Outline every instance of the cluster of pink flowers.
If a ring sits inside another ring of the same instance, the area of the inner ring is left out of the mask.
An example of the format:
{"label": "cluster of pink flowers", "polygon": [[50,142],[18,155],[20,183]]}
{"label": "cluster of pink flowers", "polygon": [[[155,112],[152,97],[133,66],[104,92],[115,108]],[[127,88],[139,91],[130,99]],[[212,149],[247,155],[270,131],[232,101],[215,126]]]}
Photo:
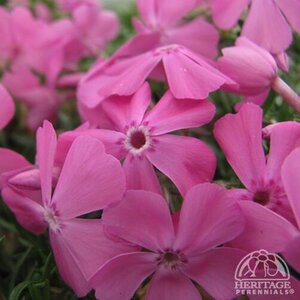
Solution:
{"label": "cluster of pink flowers", "polygon": [[119,25],[117,17],[113,12],[102,9],[97,1],[57,1],[59,6],[70,16],[54,20],[49,9],[41,3],[36,6],[33,14],[29,7],[29,1],[23,1],[22,5],[16,5],[10,10],[0,7],[0,70],[3,75],[2,83],[16,99],[26,105],[28,112],[27,126],[33,130],[41,125],[45,118],[54,122],[61,103],[71,98],[74,94],[75,88],[82,75],[79,68],[79,63],[83,58],[100,54],[110,40],[116,37]]}
{"label": "cluster of pink flowers", "polygon": [[[26,104],[29,110],[28,125],[33,129],[39,126],[36,136],[36,160],[34,165],[12,150],[0,147],[0,189],[3,200],[24,228],[36,234],[48,232],[57,267],[64,280],[80,298],[94,288],[97,299],[129,300],[145,280],[149,279],[146,299],[201,299],[197,284],[216,300],[235,298],[234,271],[245,254],[261,249],[274,253],[280,253],[295,272],[300,272],[300,125],[297,121],[278,122],[264,127],[262,105],[272,89],[296,111],[300,113],[300,97],[279,77],[281,70],[288,71],[287,48],[292,42],[291,26],[300,32],[300,1],[274,0],[199,1],[195,0],[136,0],[140,16],[132,19],[137,33],[108,59],[99,59],[85,75],[81,73],[77,63],[84,57],[99,54],[118,29],[118,23],[114,14],[103,9],[94,1],[60,1],[56,4],[71,17],[54,20],[45,6],[36,7],[35,16],[25,7],[15,7],[10,11],[0,8],[0,67],[4,70],[0,90],[0,128],[5,127],[14,114],[14,102],[4,87],[18,100]],[[244,188],[228,188],[213,182],[218,160],[212,148],[202,140],[188,134],[189,129],[202,127],[215,119],[216,108],[208,95],[218,90],[239,94],[243,100],[235,108],[237,113],[227,114],[214,122],[213,136]],[[78,84],[77,105],[82,121],[81,127],[57,134],[51,123],[64,96],[60,89]],[[223,48],[221,57],[217,58],[219,39],[218,30],[201,16],[190,19],[186,17],[198,6],[210,10],[217,27],[233,28],[244,10],[249,8],[241,34],[234,46]],[[180,211],[170,210],[172,199],[166,199],[164,182],[169,180],[174,184],[183,199]],[[149,80],[164,82],[166,89],[160,100],[153,102]],[[300,299],[300,281],[290,276],[295,293],[277,299]],[[263,143],[268,145],[266,154]]]}

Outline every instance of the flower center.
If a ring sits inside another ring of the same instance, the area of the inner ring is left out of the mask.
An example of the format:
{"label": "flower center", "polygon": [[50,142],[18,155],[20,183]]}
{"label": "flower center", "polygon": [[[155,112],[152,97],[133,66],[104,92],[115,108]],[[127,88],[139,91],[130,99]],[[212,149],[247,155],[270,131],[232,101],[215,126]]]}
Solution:
{"label": "flower center", "polygon": [[184,254],[177,252],[169,251],[165,251],[167,252],[162,253],[159,258],[158,260],[158,264],[162,264],[166,267],[173,269],[175,269],[181,265],[182,264],[187,262],[186,258],[185,258]]}
{"label": "flower center", "polygon": [[255,192],[253,200],[258,203],[262,205],[266,205],[270,202],[271,198],[271,194],[270,191],[266,190],[259,190]]}
{"label": "flower center", "polygon": [[49,226],[52,230],[57,231],[60,229],[60,224],[59,222],[56,214],[52,208],[46,207],[44,211],[44,217],[45,221],[49,224]]}
{"label": "flower center", "polygon": [[138,127],[131,127],[127,132],[127,136],[124,143],[126,149],[128,150],[133,154],[140,154],[150,146],[150,142],[151,142],[148,130],[146,127],[142,126]]}

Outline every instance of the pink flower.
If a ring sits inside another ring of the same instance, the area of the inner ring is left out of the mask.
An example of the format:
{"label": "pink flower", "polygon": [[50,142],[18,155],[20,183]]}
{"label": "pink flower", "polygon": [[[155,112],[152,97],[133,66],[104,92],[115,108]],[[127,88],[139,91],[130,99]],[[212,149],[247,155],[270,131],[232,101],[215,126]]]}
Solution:
{"label": "pink flower", "polygon": [[211,2],[212,12],[215,23],[221,28],[226,29],[233,27],[237,22],[243,10],[245,10],[251,2],[251,5],[245,23],[242,30],[242,35],[248,38],[269,51],[273,54],[279,54],[289,47],[292,41],[292,32],[288,23],[293,27],[295,31],[300,32],[300,21],[298,13],[300,10],[300,2],[297,0],[292,1],[282,0],[210,0]]}
{"label": "pink flower", "polygon": [[90,130],[65,133],[60,138],[60,144],[63,145],[63,141],[70,141],[76,136],[83,134],[91,135],[98,138],[105,143],[107,151],[120,159],[125,159],[123,166],[127,177],[127,186],[131,189],[144,189],[160,193],[160,188],[152,164],[173,181],[181,193],[185,194],[187,190],[196,184],[209,181],[213,178],[216,164],[216,159],[212,150],[201,141],[193,137],[172,135],[167,133],[180,129],[197,127],[207,123],[213,118],[215,111],[214,105],[207,100],[198,101],[187,99],[179,100],[174,98],[169,90],[154,108],[146,112],[151,100],[151,93],[149,85],[145,83],[133,97],[112,97],[106,100],[93,112],[98,118],[103,126],[102,120],[110,124],[109,130]]}
{"label": "pink flower", "polygon": [[[259,97],[254,99],[255,104],[262,104],[271,89],[275,90],[285,101],[297,111],[300,112],[300,98],[278,75],[278,70],[275,59],[264,49],[256,45],[247,39],[243,37],[238,39],[235,46],[222,49],[223,55],[218,61],[218,65],[221,71],[237,82],[239,86],[228,86],[227,90],[247,96],[254,96]],[[252,101],[254,100],[248,98],[247,101]]]}
{"label": "pink flower", "polygon": [[14,212],[21,223],[28,229],[36,233],[41,233],[48,228],[51,244],[59,271],[66,283],[72,287],[78,296],[84,296],[89,290],[87,279],[109,258],[128,250],[132,251],[132,247],[125,246],[114,242],[107,239],[102,228],[101,221],[96,219],[84,219],[79,217],[85,214],[105,208],[110,204],[120,201],[125,190],[125,179],[120,163],[113,157],[105,153],[103,144],[95,139],[88,137],[80,137],[74,141],[67,155],[55,188],[52,195],[52,175],[57,142],[55,132],[50,122],[44,122],[43,128],[39,128],[37,135],[37,157],[40,171],[41,189],[41,197],[33,199],[27,198],[12,189],[4,188],[2,194],[6,203]]}
{"label": "pink flower", "polygon": [[5,86],[17,100],[22,102],[26,105],[28,109],[27,124],[30,129],[34,130],[42,124],[43,120],[48,119],[52,121],[56,119],[58,109],[61,102],[57,90],[55,90],[55,86],[52,87],[45,82],[44,84],[40,82],[38,77],[32,73],[32,72],[26,65],[15,64],[10,72],[6,72],[3,78],[3,83]]}
{"label": "pink flower", "polygon": [[80,39],[89,52],[93,55],[98,55],[106,47],[107,43],[116,37],[118,33],[119,29],[119,24],[117,16],[113,12],[106,10],[102,10],[100,6],[97,7],[93,5],[84,5],[84,4],[77,7],[72,13],[74,25],[76,31]]}
{"label": "pink flower", "polygon": [[167,0],[138,0],[137,5],[142,21],[136,18],[133,19],[133,24],[139,34],[143,33],[158,32],[160,35],[160,45],[165,46],[173,44],[177,44],[182,45],[195,52],[210,58],[213,58],[217,55],[218,33],[214,27],[199,17],[187,22],[182,19],[196,7],[196,0],[191,0],[183,1],[177,0],[170,2]]}
{"label": "pink flower", "polygon": [[[145,42],[149,43],[157,41],[158,36],[152,33],[151,38],[147,37],[139,36],[125,44],[112,58],[105,62],[101,62],[90,71],[81,82],[79,86],[78,95],[79,101],[84,105],[90,108],[94,108],[106,98],[112,95],[128,96],[133,94],[140,88],[147,78],[153,76],[167,82],[171,91],[175,98],[182,99],[206,99],[210,93],[219,89],[225,85],[235,85],[234,82],[215,68],[206,59],[179,45],[172,45],[153,49],[153,50],[144,52]],[[137,52],[132,57],[132,50]],[[138,53],[136,49],[141,49]]]}
{"label": "pink flower", "polygon": [[49,29],[46,23],[40,20],[34,19],[29,9],[22,7],[16,7],[11,13],[3,8],[0,8],[0,34],[1,38],[0,51],[0,58],[7,63],[23,63],[28,65],[36,70],[43,70],[45,59],[45,54],[43,50],[46,50],[45,37],[49,37]]}
{"label": "pink flower", "polygon": [[237,114],[228,114],[216,122],[214,130],[214,134],[229,163],[247,190],[241,189],[232,190],[232,196],[239,200],[239,204],[247,220],[245,230],[231,245],[252,251],[261,248],[274,252],[281,252],[285,246],[295,235],[295,219],[287,198],[281,179],[281,168],[284,161],[288,154],[296,147],[300,145],[300,125],[296,122],[287,122],[279,123],[268,129],[270,141],[270,147],[268,157],[265,156],[262,144],[262,112],[261,108],[255,105],[248,103],[243,106]]}
{"label": "pink flower", "polygon": [[294,213],[297,223],[298,233],[292,241],[286,245],[285,249],[282,253],[287,261],[300,273],[300,259],[299,261],[300,253],[300,206],[299,199],[300,191],[298,179],[299,178],[300,162],[300,149],[298,148],[288,156],[284,162],[282,169],[282,179],[289,201]]}
{"label": "pink flower", "polygon": [[15,108],[13,100],[4,87],[0,84],[0,108],[1,106],[0,115],[0,129],[4,128],[10,121],[14,115],[15,111]]}
{"label": "pink flower", "polygon": [[109,299],[120,300],[131,299],[135,291],[145,279],[153,274],[147,293],[146,299],[201,299],[200,295],[191,280],[195,281],[216,299],[228,299],[233,298],[235,294],[233,282],[234,272],[238,262],[244,254],[242,251],[218,246],[236,237],[243,228],[244,222],[237,205],[228,198],[225,189],[213,184],[202,184],[194,187],[187,194],[183,204],[177,229],[175,229],[169,209],[165,199],[154,193],[143,191],[127,191],[124,199],[118,206],[104,211],[103,216],[103,224],[105,229],[111,236],[115,236],[141,247],[146,250],[118,255],[110,260],[100,268],[90,280],[90,284],[96,291],[96,297],[103,300]]}

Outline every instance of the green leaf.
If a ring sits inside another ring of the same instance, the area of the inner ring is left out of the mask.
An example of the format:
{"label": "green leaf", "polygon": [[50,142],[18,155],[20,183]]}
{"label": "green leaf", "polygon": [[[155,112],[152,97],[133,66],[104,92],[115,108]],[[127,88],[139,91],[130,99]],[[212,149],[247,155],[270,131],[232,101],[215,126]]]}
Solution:
{"label": "green leaf", "polygon": [[16,286],[15,286],[11,293],[9,297],[9,300],[16,300],[20,299],[21,295],[28,287],[31,283],[30,281],[25,281],[20,283]]}

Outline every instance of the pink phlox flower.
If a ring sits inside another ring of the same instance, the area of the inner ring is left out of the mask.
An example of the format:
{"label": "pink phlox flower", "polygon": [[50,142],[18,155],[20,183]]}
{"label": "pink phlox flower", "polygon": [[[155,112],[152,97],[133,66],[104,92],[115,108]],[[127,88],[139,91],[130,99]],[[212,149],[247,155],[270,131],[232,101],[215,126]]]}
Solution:
{"label": "pink phlox flower", "polygon": [[84,45],[87,50],[87,54],[98,55],[104,50],[108,42],[115,38],[119,31],[119,22],[116,14],[110,11],[102,9],[100,6],[98,8],[91,5],[80,5],[74,10],[72,14],[74,26],[77,33],[81,41]]}
{"label": "pink phlox flower", "polygon": [[76,139],[70,148],[66,157],[55,188],[52,193],[52,175],[56,151],[57,142],[55,132],[51,124],[45,121],[43,127],[37,131],[37,158],[40,172],[41,188],[41,197],[39,201],[21,196],[16,192],[10,189],[2,189],[3,199],[10,199],[8,205],[15,212],[26,228],[36,233],[44,232],[48,228],[52,247],[59,272],[65,281],[75,292],[79,296],[84,296],[90,289],[87,284],[87,279],[107,260],[113,256],[136,248],[109,240],[102,229],[101,220],[80,218],[88,213],[98,211],[121,200],[125,189],[125,177],[120,163],[113,157],[105,153],[104,144],[93,138],[84,136]]}
{"label": "pink phlox flower", "polygon": [[239,200],[239,204],[243,212],[247,219],[245,230],[236,240],[233,245],[252,251],[260,247],[269,251],[280,252],[295,234],[295,219],[282,182],[281,173],[281,168],[284,161],[288,154],[295,148],[300,145],[300,127],[298,122],[283,122],[270,127],[266,131],[270,141],[269,151],[267,157],[264,152],[262,134],[262,123],[263,113],[261,108],[253,104],[247,103],[241,107],[240,111],[236,114],[228,114],[216,122],[214,130],[214,134],[227,160],[245,187],[245,189],[233,189],[231,192],[233,197]]}
{"label": "pink phlox flower", "polygon": [[194,187],[188,192],[182,206],[177,230],[175,231],[171,215],[166,200],[159,195],[151,192],[141,191],[127,191],[124,200],[117,206],[103,211],[103,224],[105,229],[109,234],[126,240],[143,248],[144,251],[133,252],[114,257],[101,267],[90,280],[90,286],[95,289],[97,299],[128,300],[132,298],[136,290],[147,277],[152,276],[146,296],[147,299],[201,299],[199,292],[193,284],[192,280],[196,282],[216,299],[231,299],[235,294],[232,282],[237,262],[245,255],[243,251],[231,248],[217,247],[237,236],[243,229],[244,221],[237,205],[226,196],[226,190],[214,184],[202,184]]}
{"label": "pink phlox flower", "polygon": [[207,123],[213,118],[215,111],[214,105],[207,100],[175,99],[169,90],[151,110],[147,111],[151,101],[151,92],[148,84],[144,83],[140,89],[131,97],[125,97],[115,96],[103,101],[94,113],[98,115],[98,123],[92,124],[102,128],[106,124],[110,130],[100,129],[63,133],[59,140],[62,146],[64,140],[67,144],[78,135],[86,134],[97,137],[105,144],[107,151],[122,160],[125,159],[123,165],[126,175],[128,188],[149,190],[159,193],[160,187],[152,165],[154,166],[172,180],[183,195],[194,185],[203,182],[209,181],[213,178],[216,165],[216,159],[212,150],[200,140],[192,137],[186,136],[171,135],[170,132],[182,129],[198,127]]}

